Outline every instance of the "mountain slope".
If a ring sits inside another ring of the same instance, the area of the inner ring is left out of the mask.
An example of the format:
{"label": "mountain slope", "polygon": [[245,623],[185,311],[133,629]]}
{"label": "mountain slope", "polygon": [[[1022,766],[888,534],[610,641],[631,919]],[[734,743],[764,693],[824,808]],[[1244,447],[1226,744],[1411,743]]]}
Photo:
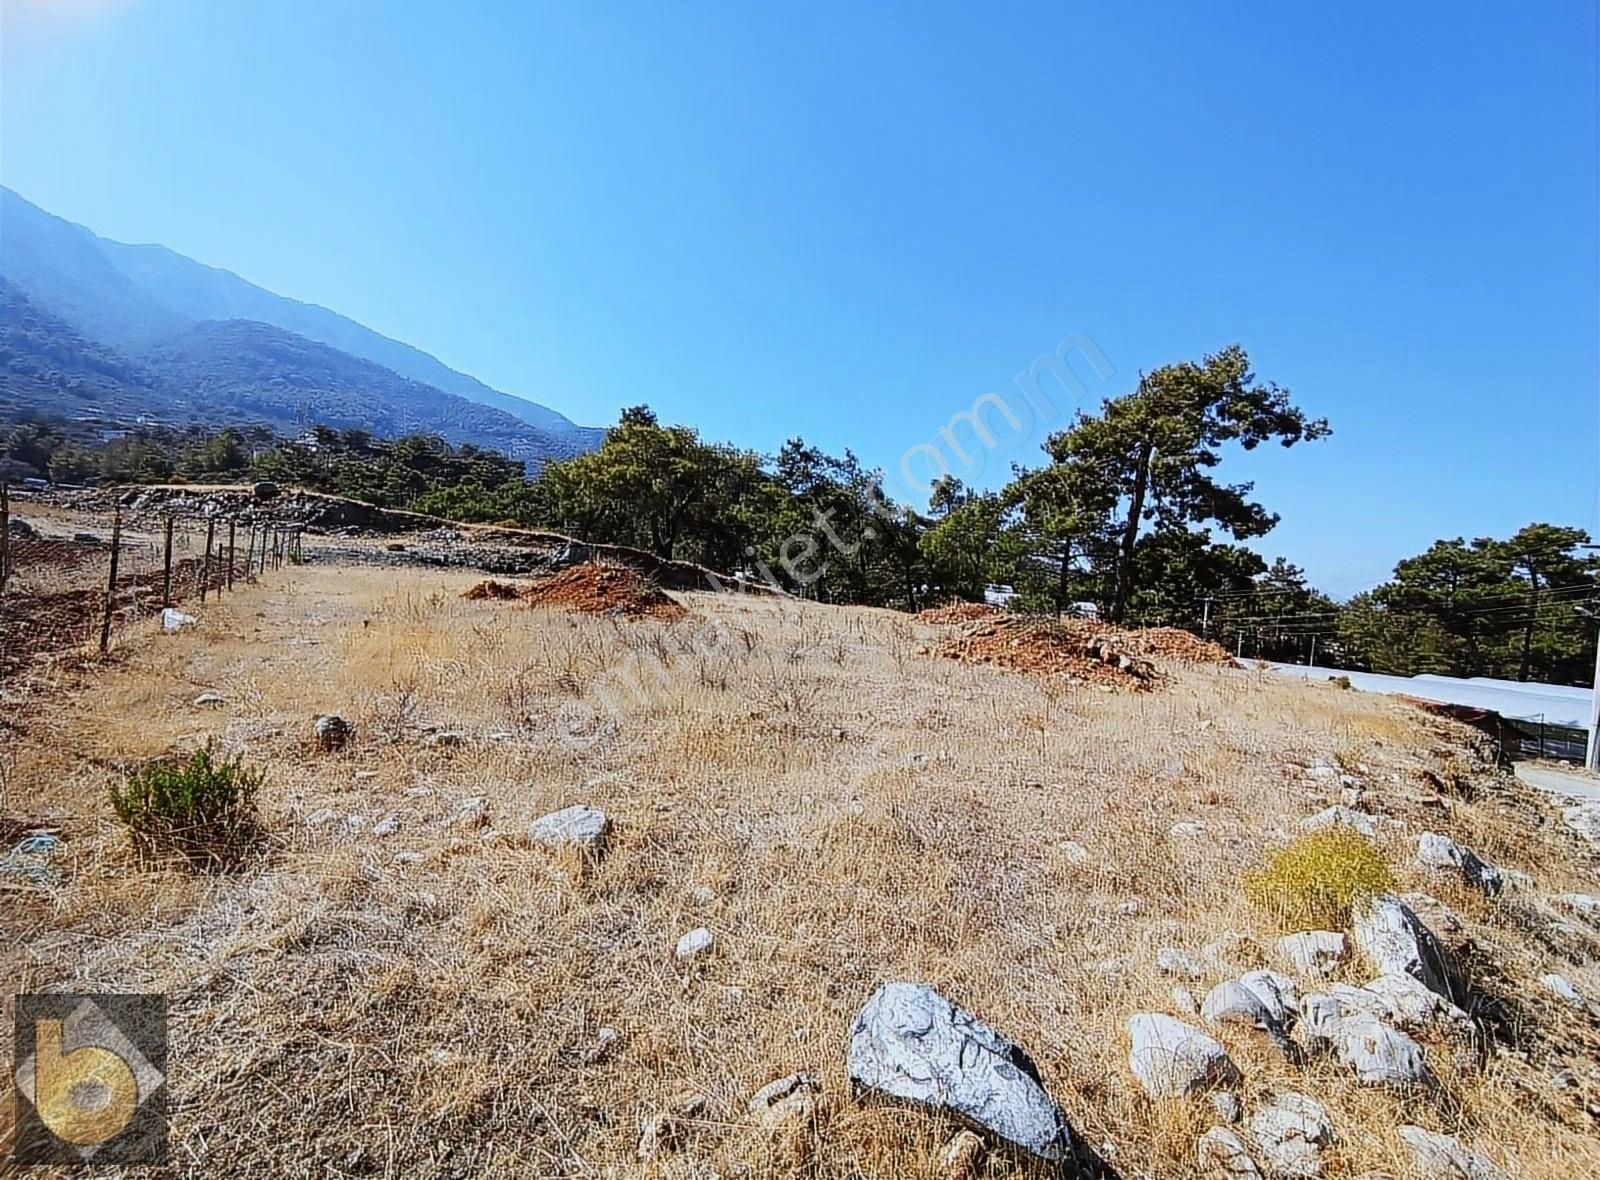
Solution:
{"label": "mountain slope", "polygon": [[366,430],[379,437],[417,432],[438,433],[453,442],[473,442],[536,465],[560,451],[562,442],[518,418],[410,379],[374,363],[269,324],[246,320],[204,321],[153,348],[145,358],[150,370],[170,388],[182,390],[200,406],[228,405],[230,418],[264,422],[280,429],[316,424]]}
{"label": "mountain slope", "polygon": [[0,272],[42,309],[60,317],[80,335],[137,354],[203,320],[250,320],[269,324],[374,363],[421,384],[502,411],[532,425],[548,443],[553,457],[568,456],[596,446],[604,430],[579,426],[547,407],[497,391],[407,344],[390,339],[328,309],[276,295],[224,270],[206,266],[158,245],[129,245],[97,237],[90,231],[49,214],[8,189],[0,188]]}
{"label": "mountain slope", "polygon": [[35,304],[11,284],[0,278],[0,419],[41,412],[68,418],[112,416],[131,420],[143,413],[181,419],[189,415],[158,377],[106,346],[82,338],[63,321]]}

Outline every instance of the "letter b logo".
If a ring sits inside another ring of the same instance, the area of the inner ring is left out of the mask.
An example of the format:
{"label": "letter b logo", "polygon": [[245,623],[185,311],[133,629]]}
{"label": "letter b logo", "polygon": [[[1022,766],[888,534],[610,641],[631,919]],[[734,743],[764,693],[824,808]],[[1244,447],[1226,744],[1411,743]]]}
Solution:
{"label": "letter b logo", "polygon": [[55,1136],[73,1145],[86,1146],[103,1144],[125,1130],[139,1106],[138,1081],[129,1065],[112,1050],[89,1044],[63,1053],[63,1021],[42,1019],[35,1024],[35,1108],[41,1121]]}

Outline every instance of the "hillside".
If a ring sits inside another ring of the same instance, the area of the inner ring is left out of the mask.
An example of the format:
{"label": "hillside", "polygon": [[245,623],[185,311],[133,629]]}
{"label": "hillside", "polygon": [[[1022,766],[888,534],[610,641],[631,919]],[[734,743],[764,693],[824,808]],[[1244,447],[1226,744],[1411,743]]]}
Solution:
{"label": "hillside", "polygon": [[[548,407],[494,390],[418,349],[386,337],[328,309],[279,296],[226,271],[198,263],[159,245],[129,245],[101,238],[84,228],[49,214],[8,189],[0,188],[0,276],[42,311],[57,318],[79,337],[111,348],[136,362],[157,348],[171,352],[170,341],[206,321],[250,320],[266,324],[391,371],[414,384],[415,398],[393,412],[448,419],[462,415],[454,406],[428,412],[420,403],[431,389],[510,415],[533,428],[523,446],[538,448],[541,458],[564,458],[596,446],[604,430],[579,426]],[[228,407],[195,407],[207,418],[219,417]],[[297,376],[283,374],[292,385]]]}
{"label": "hillside", "polygon": [[562,453],[563,442],[508,414],[400,376],[390,370],[267,324],[244,320],[205,321],[152,346],[144,358],[150,369],[169,388],[181,390],[198,406],[226,407],[229,419],[262,422],[280,429],[317,423],[337,428],[358,428],[389,437],[415,432],[435,432],[454,442],[471,442],[497,449],[514,458],[535,462]]}
{"label": "hillside", "polygon": [[[122,628],[111,659],[39,678],[47,708],[16,699],[0,736],[12,790],[0,830],[52,833],[54,851],[13,854],[0,967],[22,992],[70,981],[170,997],[172,1154],[196,1174],[938,1180],[1240,1176],[1295,1176],[1555,1180],[1599,1173],[1597,853],[1548,802],[1491,764],[1474,732],[1392,701],[1161,652],[1090,679],[949,658],[987,626],[741,594],[673,593],[678,608],[630,617],[549,582],[503,588],[470,573],[349,564],[342,539],[306,537],[307,559],[194,610],[198,625],[173,635]],[[123,770],[211,742],[262,771],[260,851],[223,872],[137,856],[106,801]],[[1285,900],[1347,869],[1327,855],[1260,901],[1251,877],[1297,837],[1320,830],[1354,862],[1384,865],[1387,912],[1431,933],[1373,925],[1371,898],[1297,919]],[[315,717],[344,719],[350,736],[319,748]],[[1010,1139],[1069,1160],[1042,1164]],[[984,1023],[952,1025],[951,1003]],[[412,538],[382,548],[401,561]]]}

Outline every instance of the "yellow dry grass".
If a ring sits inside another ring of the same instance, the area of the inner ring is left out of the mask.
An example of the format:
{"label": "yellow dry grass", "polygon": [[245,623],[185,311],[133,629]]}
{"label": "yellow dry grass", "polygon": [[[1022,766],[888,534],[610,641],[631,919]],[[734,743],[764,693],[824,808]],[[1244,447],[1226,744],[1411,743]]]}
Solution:
{"label": "yellow dry grass", "polygon": [[[933,1178],[950,1121],[851,1095],[843,1062],[848,1026],[867,994],[887,978],[930,982],[1026,1047],[1080,1135],[1123,1177],[1195,1175],[1194,1138],[1215,1120],[1206,1101],[1147,1101],[1127,1073],[1123,1024],[1135,1010],[1176,1011],[1155,955],[1165,945],[1195,953],[1231,931],[1221,963],[1195,989],[1270,960],[1274,928],[1242,895],[1241,876],[1321,805],[1297,766],[1319,754],[1359,767],[1388,823],[1379,838],[1405,889],[1430,889],[1463,914],[1479,983],[1504,1000],[1502,1035],[1469,1064],[1430,1042],[1440,1086],[1414,1095],[1360,1088],[1325,1060],[1298,1070],[1245,1030],[1219,1034],[1245,1072],[1246,1107],[1289,1087],[1323,1100],[1339,1134],[1326,1174],[1412,1173],[1393,1130],[1404,1121],[1461,1134],[1522,1178],[1600,1175],[1588,1093],[1554,1087],[1555,1070],[1587,1071],[1599,1048],[1591,1018],[1558,1007],[1536,984],[1552,969],[1600,997],[1596,931],[1555,921],[1542,894],[1593,889],[1593,870],[1540,803],[1507,779],[1474,769],[1477,798],[1425,806],[1421,770],[1459,762],[1463,730],[1382,699],[1233,669],[1178,669],[1159,692],[1063,691],[1024,676],[919,655],[937,632],[889,612],[693,594],[688,622],[614,621],[460,598],[472,576],[313,566],[282,571],[208,609],[197,633],[123,635],[115,659],[27,713],[5,750],[4,816],[61,828],[63,884],[51,893],[0,893],[0,965],[10,993],[47,989],[162,991],[170,996],[174,1160],[189,1175]],[[262,802],[273,845],[257,865],[228,877],[137,866],[104,795],[115,767],[210,739],[268,769]],[[1425,828],[1467,839],[1538,887],[1489,905],[1428,881],[1413,868],[1412,841]],[[813,1126],[770,1141],[744,1111],[749,1094],[770,1080],[803,1069],[823,1080]],[[598,859],[542,852],[522,835],[535,816],[578,802],[606,808],[616,835]],[[686,1092],[706,1099],[673,1148],[650,1162],[636,1158],[643,1123]],[[327,711],[352,721],[357,740],[339,756],[311,750],[311,717]],[[680,934],[702,924],[716,932],[715,949],[686,966],[671,953]],[[487,828],[455,823],[462,800],[487,799]],[[990,1179],[1036,1174],[1003,1152],[986,1164]],[[216,711],[190,705],[207,688],[228,698]],[[1171,836],[1178,821],[1203,822],[1201,835]],[[461,746],[429,741],[439,729],[463,734]]]}

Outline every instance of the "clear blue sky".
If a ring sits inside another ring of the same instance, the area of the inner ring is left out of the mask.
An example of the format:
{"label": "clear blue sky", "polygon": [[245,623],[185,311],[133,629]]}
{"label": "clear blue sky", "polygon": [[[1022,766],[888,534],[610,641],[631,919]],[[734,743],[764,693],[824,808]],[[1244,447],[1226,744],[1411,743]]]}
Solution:
{"label": "clear blue sky", "polygon": [[[595,424],[640,401],[716,437],[771,451],[792,434],[893,469],[905,451],[1072,332],[1093,337],[1117,371],[1095,394],[1131,388],[1140,370],[1241,341],[1258,369],[1335,425],[1332,440],[1292,451],[1231,457],[1223,473],[1250,480],[1284,522],[1259,547],[1302,564],[1331,592],[1351,593],[1439,535],[1505,534],[1535,517],[1597,529],[1596,31],[1594,2],[1294,4],[458,4],[330,0],[0,0],[5,8],[0,179],[44,207],[122,241],[157,241],[282,293],[327,305],[484,379]],[[1033,444],[991,457],[983,483],[1036,454]]]}

